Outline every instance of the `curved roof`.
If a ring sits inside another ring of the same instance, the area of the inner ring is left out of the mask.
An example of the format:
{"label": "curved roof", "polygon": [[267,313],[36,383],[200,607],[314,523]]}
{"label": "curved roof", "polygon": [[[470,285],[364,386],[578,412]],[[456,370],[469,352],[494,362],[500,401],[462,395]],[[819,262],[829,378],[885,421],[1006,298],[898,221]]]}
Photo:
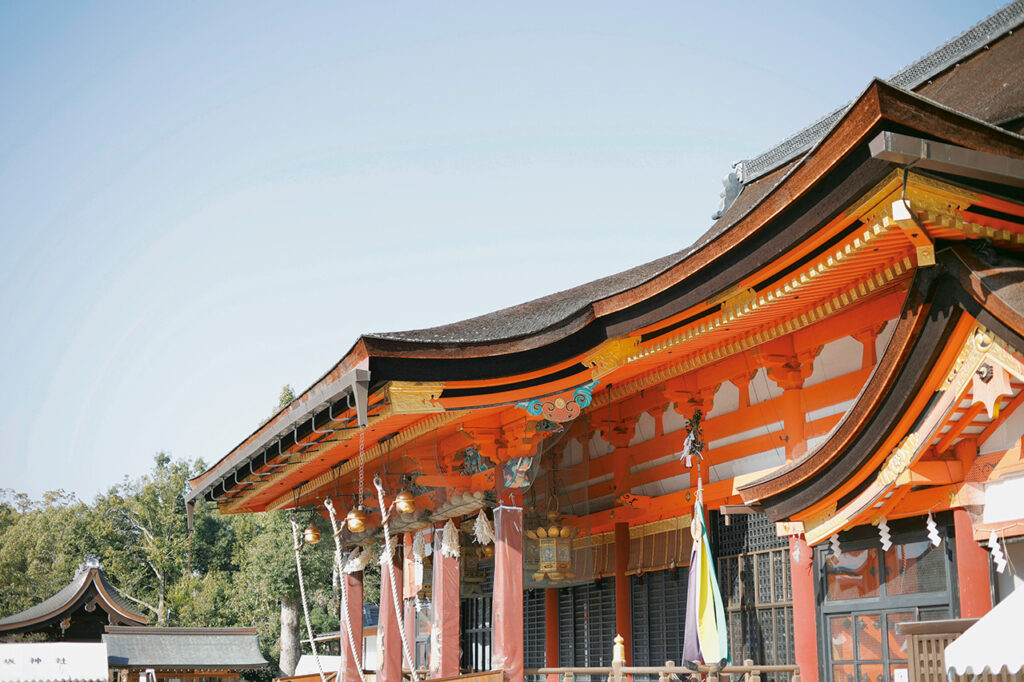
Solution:
{"label": "curved roof", "polygon": [[94,561],[87,561],[79,566],[70,583],[49,598],[27,609],[0,619],[0,633],[12,634],[39,630],[70,616],[79,609],[95,600],[95,604],[109,614],[111,622],[125,622],[143,625],[148,622],[147,617],[133,608],[127,600],[107,581],[101,565]]}
{"label": "curved roof", "polygon": [[[819,144],[860,100],[852,101],[758,156],[738,163],[744,188],[736,200],[712,226],[690,246],[648,263],[525,303],[464,320],[424,329],[364,334],[364,339],[426,344],[471,344],[508,341],[539,334],[557,325],[574,330],[594,317],[591,304],[642,285],[667,271],[729,229],[778,186],[802,156]],[[989,123],[1001,124],[1024,116],[1024,80],[1015,75],[1024,60],[1024,40],[1001,40],[1024,22],[1024,0],[1017,0],[903,69],[884,82],[896,88],[918,92],[933,101]]]}
{"label": "curved roof", "polygon": [[107,647],[109,665],[113,667],[180,669],[233,670],[263,667],[268,665],[260,650],[255,628],[169,628],[165,627],[139,628],[108,627],[102,638]]}
{"label": "curved roof", "polygon": [[910,404],[919,398],[923,381],[949,345],[950,336],[965,313],[1017,348],[1024,348],[1024,259],[1002,252],[987,260],[966,247],[956,246],[937,253],[937,266],[919,270],[896,328],[882,358],[852,408],[824,442],[812,452],[739,489],[745,503],[759,505],[772,520],[782,520],[811,507],[843,487],[852,488],[861,479],[867,480],[874,471],[867,464],[893,433],[899,433],[898,423],[914,411]]}
{"label": "curved roof", "polygon": [[[625,336],[638,343],[657,344],[681,328],[715,316],[730,293],[742,287],[761,292],[800,275],[808,260],[816,258],[847,234],[822,230],[856,230],[856,226],[835,227],[837,221],[900,166],[871,154],[868,143],[883,131],[914,134],[967,149],[1018,159],[1024,158],[1024,137],[953,109],[961,100],[980,113],[988,101],[1001,118],[1015,111],[1024,117],[1024,96],[1004,101],[1003,89],[995,80],[965,82],[954,74],[968,73],[975,60],[988,60],[987,70],[1012,58],[1024,43],[1024,36],[1009,33],[1024,17],[1024,1],[1006,8],[1002,34],[983,33],[994,42],[987,51],[976,41],[965,41],[953,52],[963,60],[921,87],[942,87],[942,104],[876,79],[830,126],[803,156],[776,166],[748,186],[714,225],[690,247],[618,274],[499,311],[435,328],[363,335],[322,378],[193,482],[189,501],[201,496],[220,501],[228,491],[268,490],[262,479],[269,479],[277,492],[293,489],[302,476],[330,465],[323,455],[301,475],[288,461],[297,454],[301,462],[322,446],[345,441],[348,434],[314,429],[311,417],[320,412],[320,423],[344,421],[339,431],[350,429],[355,419],[350,401],[346,412],[339,384],[351,373],[363,371],[372,393],[389,382],[414,383],[441,393],[428,395],[426,401],[446,400],[445,410],[513,404],[529,391],[531,397],[551,395],[591,381],[590,353]],[[390,394],[366,409],[379,411],[375,440],[409,426],[415,407],[384,412],[383,405],[395,397]],[[342,406],[343,419],[326,409],[327,405]],[[343,458],[344,442],[330,458]]]}

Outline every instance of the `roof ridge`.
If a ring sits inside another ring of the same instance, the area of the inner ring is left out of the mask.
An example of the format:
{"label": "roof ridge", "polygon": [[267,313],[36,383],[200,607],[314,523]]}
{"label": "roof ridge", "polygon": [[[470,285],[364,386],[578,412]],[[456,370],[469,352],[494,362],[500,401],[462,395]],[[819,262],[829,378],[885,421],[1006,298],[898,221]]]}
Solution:
{"label": "roof ridge", "polygon": [[[1024,23],[1024,0],[1015,0],[900,70],[885,81],[900,88],[911,90],[919,86],[938,73],[981,48],[988,43]],[[741,183],[745,185],[772,171],[803,153],[826,134],[850,107],[851,101],[800,130],[753,158],[742,160],[734,164]]]}

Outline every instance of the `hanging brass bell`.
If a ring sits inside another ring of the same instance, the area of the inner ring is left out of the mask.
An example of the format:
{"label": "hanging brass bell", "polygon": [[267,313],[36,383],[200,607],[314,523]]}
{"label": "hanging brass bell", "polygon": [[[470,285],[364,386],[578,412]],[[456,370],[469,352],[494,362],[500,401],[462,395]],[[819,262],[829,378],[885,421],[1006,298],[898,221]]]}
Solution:
{"label": "hanging brass bell", "polygon": [[356,533],[362,532],[365,530],[367,522],[367,514],[363,511],[361,505],[351,510],[346,517],[346,522],[348,527],[351,532]]}
{"label": "hanging brass bell", "polygon": [[303,542],[306,544],[315,544],[319,543],[321,536],[320,531],[312,521],[303,531]]}
{"label": "hanging brass bell", "polygon": [[415,499],[411,492],[403,490],[396,495],[395,505],[399,512],[405,514],[414,512],[416,509]]}

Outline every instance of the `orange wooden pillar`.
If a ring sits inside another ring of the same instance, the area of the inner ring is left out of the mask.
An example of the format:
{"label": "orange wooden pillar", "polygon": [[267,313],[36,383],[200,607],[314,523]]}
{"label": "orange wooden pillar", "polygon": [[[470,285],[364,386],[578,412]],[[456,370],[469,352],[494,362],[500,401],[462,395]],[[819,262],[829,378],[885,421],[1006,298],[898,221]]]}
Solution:
{"label": "orange wooden pillar", "polygon": [[460,562],[458,557],[445,556],[442,550],[443,525],[434,530],[434,548],[432,556],[433,573],[432,592],[433,612],[431,632],[431,645],[430,666],[431,676],[435,678],[457,676],[460,672]]}
{"label": "orange wooden pillar", "polygon": [[[801,682],[817,682],[819,667],[816,627],[817,620],[816,615],[814,587],[813,551],[801,537],[790,537],[790,568],[793,610],[795,661],[799,668]],[[799,553],[799,562],[795,559]]]}
{"label": "orange wooden pillar", "polygon": [[379,663],[377,680],[381,682],[402,682],[402,669],[403,657],[399,621],[404,616],[402,612],[404,603],[401,592],[403,588],[403,563],[397,550],[392,562],[396,587],[399,591],[396,610],[395,596],[385,565],[381,568],[379,619],[380,647],[378,654]]}
{"label": "orange wooden pillar", "polygon": [[[559,601],[557,588],[546,588],[545,593],[545,667],[558,667],[559,663]],[[559,674],[547,675],[547,682],[559,682]]]}
{"label": "orange wooden pillar", "polygon": [[492,669],[503,670],[509,682],[524,682],[523,567],[523,510],[519,504],[501,505],[494,509],[495,543],[495,558],[492,621]]}
{"label": "orange wooden pillar", "polygon": [[340,649],[341,653],[340,669],[342,682],[359,682],[363,651],[363,572],[342,573],[342,587],[346,592],[349,620],[351,624],[356,652],[354,657],[344,632],[344,623]]}
{"label": "orange wooden pillar", "polygon": [[954,509],[954,516],[956,556],[960,605],[960,618],[981,618],[991,609],[991,590],[988,553],[973,538],[973,526],[967,511],[963,509]]}
{"label": "orange wooden pillar", "polygon": [[615,550],[615,582],[616,626],[617,634],[623,637],[625,644],[625,651],[626,665],[631,665],[632,659],[631,595],[629,579],[627,573],[630,555],[630,539],[628,522],[617,522],[614,528]]}

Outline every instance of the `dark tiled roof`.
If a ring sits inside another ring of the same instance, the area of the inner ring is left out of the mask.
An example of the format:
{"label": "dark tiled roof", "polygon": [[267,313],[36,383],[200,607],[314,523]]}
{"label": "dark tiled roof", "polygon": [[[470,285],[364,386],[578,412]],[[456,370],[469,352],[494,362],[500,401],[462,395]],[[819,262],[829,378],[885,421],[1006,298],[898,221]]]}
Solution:
{"label": "dark tiled roof", "polygon": [[589,320],[586,308],[591,302],[620,292],[638,285],[659,274],[679,262],[692,249],[686,249],[614,275],[505,309],[450,324],[427,329],[382,333],[366,334],[367,338],[426,343],[480,343],[529,336],[556,325],[563,325],[569,318],[582,315],[580,322]]}
{"label": "dark tiled roof", "polygon": [[87,593],[95,592],[101,601],[124,613],[130,618],[140,623],[148,622],[146,616],[135,609],[107,580],[101,566],[97,563],[86,562],[79,566],[70,583],[49,598],[23,611],[0,619],[0,631],[7,631],[40,628],[64,617],[81,606]]}
{"label": "dark tiled roof", "polygon": [[[741,178],[746,184],[737,198],[711,227],[689,247],[637,267],[528,302],[458,322],[426,329],[367,334],[364,338],[411,344],[468,344],[507,341],[539,334],[556,326],[569,333],[591,319],[590,304],[640,285],[672,267],[731,228],[783,181],[802,155],[813,147],[847,112],[849,104],[818,121],[759,156],[741,163]],[[1024,114],[1024,80],[1019,76],[1024,39],[1003,40],[990,50],[982,49],[1024,22],[1024,0],[1018,0],[899,72],[887,82],[908,90],[923,85],[922,94],[950,108],[996,124]]]}
{"label": "dark tiled roof", "polygon": [[119,628],[109,627],[103,637],[108,649],[108,659],[111,667],[134,667],[232,670],[261,667],[269,664],[261,655],[255,628]]}
{"label": "dark tiled roof", "polygon": [[[1024,1],[1017,0],[903,69],[887,80],[890,84],[905,89],[913,90],[983,47],[987,44],[1024,22]],[[849,108],[847,104],[752,159],[742,161],[737,164],[741,181],[747,184],[778,168],[806,151],[825,135]],[[1021,61],[1005,63],[1006,67],[1019,71]],[[960,101],[946,104],[971,115],[969,110],[959,108]],[[967,86],[971,81],[961,81],[962,87]],[[1017,98],[1017,109],[1021,109],[1021,100]]]}

